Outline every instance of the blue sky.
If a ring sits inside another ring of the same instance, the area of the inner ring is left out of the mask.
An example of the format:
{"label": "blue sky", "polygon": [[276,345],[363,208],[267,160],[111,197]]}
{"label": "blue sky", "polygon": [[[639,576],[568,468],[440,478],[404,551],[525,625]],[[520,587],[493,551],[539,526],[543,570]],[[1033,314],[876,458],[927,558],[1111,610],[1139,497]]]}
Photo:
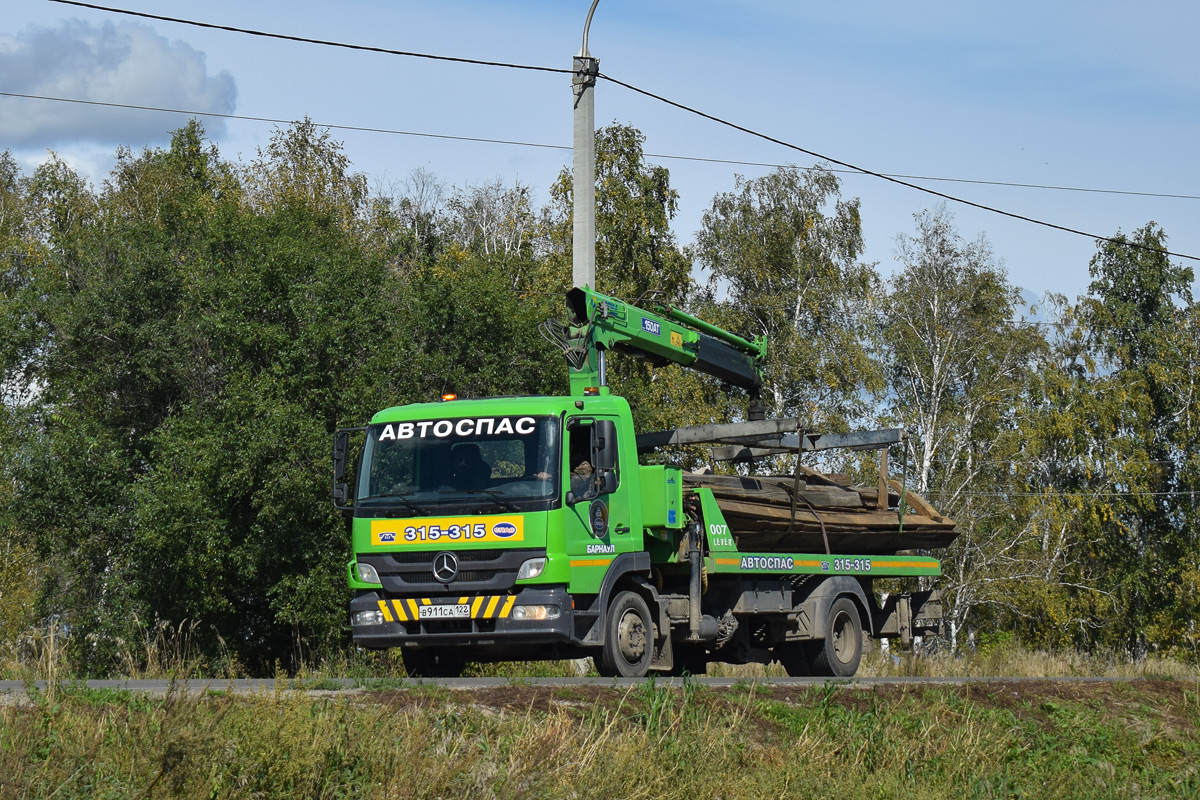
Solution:
{"label": "blue sky", "polygon": [[[817,152],[881,172],[1200,196],[1200,55],[1193,43],[1200,26],[1200,6],[1190,2],[934,2],[828,4],[774,0],[600,0],[589,42],[603,73]],[[3,0],[0,18],[0,90],[192,109],[462,136],[570,145],[571,115],[569,77],[352,52],[132,18],[38,0]],[[404,50],[567,68],[578,47],[589,1],[345,0],[341,3],[113,0],[116,7],[241,27]],[[0,144],[30,170],[51,148],[96,179],[104,177],[116,146],[161,145],[180,119],[149,112],[117,111],[0,97]],[[334,130],[356,165],[379,184],[398,183],[420,166],[452,187],[504,178],[529,184],[541,203],[569,152]],[[1200,256],[1200,200],[1052,191],[938,182],[927,186],[977,202],[1096,234],[1127,233],[1153,219],[1166,230],[1173,251]],[[602,81],[596,95],[597,124],[618,120],[644,131],[647,152],[806,166],[811,158],[718,126]],[[1035,296],[1047,290],[1074,296],[1086,291],[1093,240],[949,204],[964,238],[986,234],[1013,281]],[[843,175],[843,194],[861,199],[867,252],[885,275],[893,271],[895,235],[912,232],[912,215],[939,200],[874,178]],[[767,168],[664,160],[682,200],[675,232],[687,244],[715,193],[733,189],[734,175],[757,176]],[[208,129],[225,156],[249,158],[270,138],[270,124],[207,120]]]}

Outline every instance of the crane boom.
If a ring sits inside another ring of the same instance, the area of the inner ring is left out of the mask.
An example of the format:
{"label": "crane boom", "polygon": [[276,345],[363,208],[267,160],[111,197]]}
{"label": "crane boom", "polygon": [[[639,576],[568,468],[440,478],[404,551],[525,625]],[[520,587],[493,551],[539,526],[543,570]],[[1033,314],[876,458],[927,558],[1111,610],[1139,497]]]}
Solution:
{"label": "crane boom", "polygon": [[766,351],[765,337],[748,340],[663,303],[655,303],[650,310],[640,308],[584,287],[576,287],[567,293],[569,323],[563,332],[563,346],[568,358],[572,394],[584,394],[585,389],[604,385],[604,352],[611,350],[626,351],[646,358],[657,364],[676,363],[715,377],[747,391],[757,401],[762,385],[762,366]]}

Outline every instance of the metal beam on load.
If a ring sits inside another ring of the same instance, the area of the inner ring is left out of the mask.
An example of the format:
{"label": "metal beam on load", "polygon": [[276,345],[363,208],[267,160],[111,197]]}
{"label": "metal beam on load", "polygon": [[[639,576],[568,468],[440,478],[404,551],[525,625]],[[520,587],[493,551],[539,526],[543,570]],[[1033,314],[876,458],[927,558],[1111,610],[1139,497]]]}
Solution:
{"label": "metal beam on load", "polygon": [[775,439],[790,432],[794,434],[798,429],[799,420],[792,418],[682,427],[667,430],[643,433],[637,436],[637,450],[642,451],[664,446],[712,443],[756,443],[764,439]]}
{"label": "metal beam on load", "polygon": [[744,444],[734,444],[713,448],[712,457],[714,461],[746,461],[776,455],[795,453],[798,449],[807,452],[835,449],[858,450],[870,450],[883,449],[904,440],[905,434],[902,428],[840,434],[804,434],[802,446],[799,434],[786,434],[772,440],[763,439],[751,446]]}
{"label": "metal beam on load", "polygon": [[799,419],[788,418],[772,420],[692,426],[641,434],[637,437],[638,451],[646,451],[658,447],[677,445],[710,444],[727,445],[716,449],[713,456],[718,460],[731,460],[800,451],[808,452],[835,449],[866,450],[881,449],[903,441],[905,434],[904,429],[893,429],[847,433],[799,433]]}

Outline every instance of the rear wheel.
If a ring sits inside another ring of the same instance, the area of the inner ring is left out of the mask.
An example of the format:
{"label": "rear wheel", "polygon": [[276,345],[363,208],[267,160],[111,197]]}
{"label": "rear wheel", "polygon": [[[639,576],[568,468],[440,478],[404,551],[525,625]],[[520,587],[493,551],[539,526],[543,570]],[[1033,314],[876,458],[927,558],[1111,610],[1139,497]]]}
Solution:
{"label": "rear wheel", "polygon": [[813,643],[812,674],[836,677],[852,677],[856,672],[861,660],[863,649],[863,640],[861,622],[858,610],[853,601],[847,597],[840,597],[832,604],[825,622],[825,639]]}
{"label": "rear wheel", "polygon": [[605,622],[605,640],[600,654],[596,661],[597,670],[605,677],[642,677],[647,676],[653,653],[654,630],[648,605],[640,595],[629,591],[622,591],[615,596],[610,604]]}
{"label": "rear wheel", "polygon": [[465,657],[451,650],[440,648],[406,649],[403,652],[403,660],[407,674],[414,678],[437,678],[460,677],[465,666]]}

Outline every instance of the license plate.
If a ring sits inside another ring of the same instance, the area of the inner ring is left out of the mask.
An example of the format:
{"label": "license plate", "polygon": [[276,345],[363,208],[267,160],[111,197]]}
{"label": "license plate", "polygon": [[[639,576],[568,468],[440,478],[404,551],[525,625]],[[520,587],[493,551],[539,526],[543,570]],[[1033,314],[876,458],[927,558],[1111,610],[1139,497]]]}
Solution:
{"label": "license plate", "polygon": [[466,604],[444,604],[440,605],[423,605],[419,606],[419,619],[469,618],[470,614],[470,606]]}

